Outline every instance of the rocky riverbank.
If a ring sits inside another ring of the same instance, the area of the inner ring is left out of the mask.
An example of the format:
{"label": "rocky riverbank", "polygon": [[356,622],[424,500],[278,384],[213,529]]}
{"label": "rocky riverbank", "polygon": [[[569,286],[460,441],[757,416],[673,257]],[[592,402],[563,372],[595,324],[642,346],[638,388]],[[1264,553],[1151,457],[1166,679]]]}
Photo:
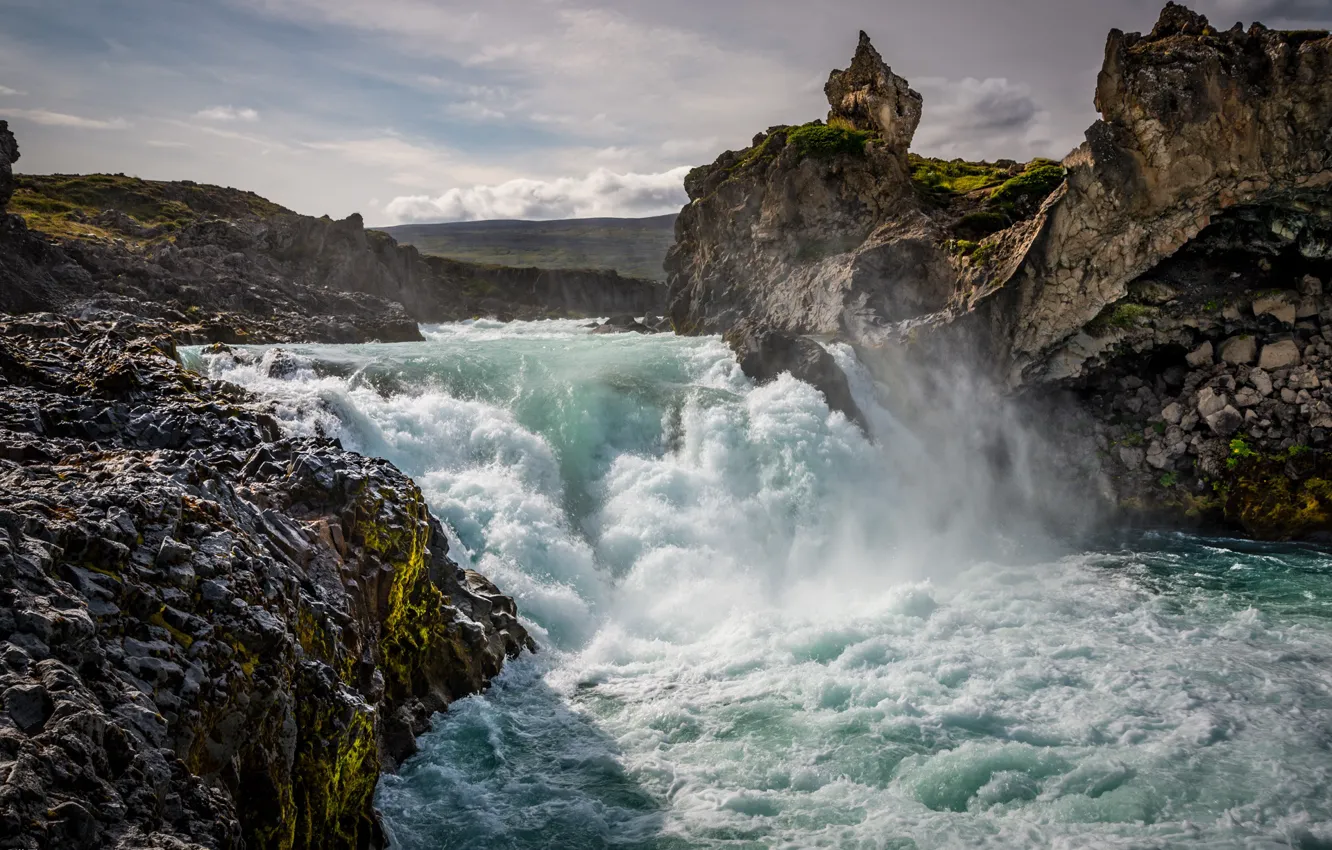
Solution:
{"label": "rocky riverbank", "polygon": [[21,322],[0,321],[0,801],[0,848],[103,848],[375,847],[383,845],[372,802],[377,776],[409,754],[432,713],[485,686],[507,659],[532,646],[510,601],[483,577],[450,561],[448,540],[415,484],[387,463],[346,452],[333,440],[285,437],[260,403],[237,388],[204,380],[180,366],[168,328],[139,325],[125,334],[108,325],[34,316]]}
{"label": "rocky riverbank", "polygon": [[1289,537],[1332,531],[1332,498],[1324,473],[1329,442],[1329,304],[1323,288],[1332,281],[1332,155],[1326,129],[1332,122],[1332,36],[1325,32],[1279,32],[1260,25],[1217,30],[1206,18],[1170,2],[1151,34],[1110,33],[1095,99],[1103,117],[1088,130],[1086,143],[1059,162],[944,163],[911,155],[909,144],[926,103],[882,59],[864,34],[851,66],[829,77],[827,121],[765,131],[749,147],[692,172],[685,183],[692,202],[682,211],[668,264],[673,326],[685,334],[759,328],[768,333],[833,337],[850,341],[880,377],[895,385],[898,411],[905,421],[927,422],[948,406],[960,371],[984,384],[987,405],[1016,405],[1039,422],[1059,494],[1073,471],[1091,510],[1156,523],[1214,523],[1261,537]]}

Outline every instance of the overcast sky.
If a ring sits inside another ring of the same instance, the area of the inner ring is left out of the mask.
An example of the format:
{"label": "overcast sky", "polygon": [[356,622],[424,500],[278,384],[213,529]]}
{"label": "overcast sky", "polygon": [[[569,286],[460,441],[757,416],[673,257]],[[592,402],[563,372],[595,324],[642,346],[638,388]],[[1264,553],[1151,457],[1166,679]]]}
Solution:
{"label": "overcast sky", "polygon": [[[746,145],[754,133],[776,123],[802,123],[827,113],[821,87],[831,69],[848,64],[860,29],[867,30],[887,62],[925,96],[925,117],[914,146],[922,154],[979,158],[1061,156],[1077,144],[1095,116],[1090,100],[1108,29],[1149,30],[1163,4],[1154,0],[484,0],[0,0],[0,118],[8,118],[21,146],[20,172],[121,172],[153,179],[190,179],[250,189],[303,213],[341,217],[359,210],[371,225],[434,220],[648,215],[679,209],[684,169]],[[1332,27],[1332,0],[1197,0],[1192,5],[1224,28],[1239,20],[1285,27]]]}

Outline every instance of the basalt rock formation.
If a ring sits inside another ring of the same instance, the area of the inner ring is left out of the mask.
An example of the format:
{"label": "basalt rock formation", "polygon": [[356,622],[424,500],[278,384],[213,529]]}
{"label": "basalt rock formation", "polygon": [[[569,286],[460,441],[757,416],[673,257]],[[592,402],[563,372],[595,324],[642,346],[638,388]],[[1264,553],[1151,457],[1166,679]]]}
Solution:
{"label": "basalt rock formation", "polygon": [[[298,215],[250,193],[186,182],[164,183],[112,175],[16,175],[10,212],[0,223],[0,313],[55,311],[85,317],[139,316],[170,323],[177,340],[188,343],[409,341],[422,339],[416,323],[458,320],[481,316],[513,318],[661,311],[665,289],[649,281],[623,278],[612,272],[545,271],[471,265],[424,255],[379,231],[367,230],[359,214],[340,221]],[[8,131],[0,133],[0,161],[18,150]]]}
{"label": "basalt rock formation", "polygon": [[[671,255],[669,315],[680,333],[724,331],[745,320],[774,331],[839,337],[855,345],[866,363],[890,381],[906,366],[942,381],[959,365],[985,377],[998,395],[1061,408],[1052,418],[1091,424],[1061,438],[1074,467],[1107,502],[1157,520],[1216,520],[1260,536],[1289,536],[1332,528],[1332,495],[1323,474],[1332,431],[1327,398],[1332,308],[1322,288],[1332,275],[1332,42],[1327,32],[1278,32],[1259,25],[1218,31],[1203,17],[1171,2],[1149,35],[1110,33],[1095,95],[1102,118],[1087,131],[1087,141],[1060,163],[941,163],[907,154],[916,102],[863,38],[850,73],[835,72],[827,90],[832,110],[827,123],[769,130],[750,147],[691,173]],[[904,417],[931,406],[929,379],[922,393],[897,392]],[[792,141],[812,131],[828,142],[817,147]]]}
{"label": "basalt rock formation", "polygon": [[0,848],[373,848],[384,844],[372,804],[378,774],[409,754],[432,712],[484,687],[506,659],[532,646],[509,600],[483,577],[450,561],[448,540],[414,484],[389,464],[343,451],[334,440],[285,437],[263,407],[236,387],[208,382],[181,367],[165,326],[139,325],[132,338],[108,326],[47,315],[0,322]]}

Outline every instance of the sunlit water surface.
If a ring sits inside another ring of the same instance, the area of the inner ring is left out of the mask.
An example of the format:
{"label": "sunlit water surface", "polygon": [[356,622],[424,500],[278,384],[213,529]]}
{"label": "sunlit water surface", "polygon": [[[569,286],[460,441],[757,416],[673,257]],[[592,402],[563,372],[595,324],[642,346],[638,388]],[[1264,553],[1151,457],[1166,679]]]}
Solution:
{"label": "sunlit water surface", "polygon": [[787,377],[755,389],[717,338],[591,336],[577,322],[475,323],[427,328],[424,344],[292,347],[307,362],[284,379],[265,377],[271,352],[257,366],[187,351],[199,368],[275,398],[290,430],[337,435],[348,448],[390,459],[418,481],[457,542],[453,551],[514,595],[542,650],[511,664],[489,693],[455,703],[399,774],[383,778],[377,799],[396,848],[816,848],[1091,847],[1332,848],[1332,560],[1317,549],[1151,534],[1089,552],[979,544],[966,528],[940,523],[900,472],[913,442],[893,429],[848,352],[836,351],[883,438],[874,446],[809,387]]}

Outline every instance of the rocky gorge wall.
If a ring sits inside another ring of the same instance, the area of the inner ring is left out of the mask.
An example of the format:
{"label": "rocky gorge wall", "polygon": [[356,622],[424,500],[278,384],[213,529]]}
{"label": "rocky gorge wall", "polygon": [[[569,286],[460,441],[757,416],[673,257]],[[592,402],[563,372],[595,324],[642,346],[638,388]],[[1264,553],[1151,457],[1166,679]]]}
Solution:
{"label": "rocky gorge wall", "polygon": [[508,319],[660,312],[665,302],[664,286],[606,271],[551,271],[473,265],[424,255],[379,231],[367,230],[359,214],[340,221],[299,215],[249,193],[186,182],[162,183],[115,175],[12,175],[19,148],[5,125],[0,131],[3,197],[14,209],[0,219],[0,313],[55,311],[78,316],[139,316],[167,322],[178,340],[190,343],[419,341],[418,322],[456,321],[485,315]]}
{"label": "rocky gorge wall", "polygon": [[509,599],[484,578],[450,561],[448,540],[414,484],[389,464],[343,451],[334,440],[284,437],[260,404],[235,387],[207,382],[179,365],[166,327],[139,327],[131,339],[107,325],[40,316],[0,322],[0,838],[10,848],[372,848],[384,844],[372,803],[378,773],[409,755],[432,713],[485,686],[507,659],[532,646]]}
{"label": "rocky gorge wall", "polygon": [[[1325,284],[1332,278],[1332,38],[1325,32],[1278,32],[1258,24],[1222,31],[1184,7],[1169,2],[1151,34],[1110,33],[1095,99],[1103,117],[1088,130],[1086,143],[1059,163],[944,163],[907,153],[922,104],[863,38],[850,71],[831,74],[828,119],[798,128],[776,128],[691,174],[670,259],[671,317],[679,333],[761,330],[848,340],[895,390],[900,415],[921,425],[937,417],[959,372],[985,380],[996,403],[1030,406],[1060,466],[1077,472],[1091,501],[1148,522],[1220,524],[1261,536],[1296,536],[1332,529],[1323,468],[1328,435]],[[824,145],[792,143],[814,133]]]}

